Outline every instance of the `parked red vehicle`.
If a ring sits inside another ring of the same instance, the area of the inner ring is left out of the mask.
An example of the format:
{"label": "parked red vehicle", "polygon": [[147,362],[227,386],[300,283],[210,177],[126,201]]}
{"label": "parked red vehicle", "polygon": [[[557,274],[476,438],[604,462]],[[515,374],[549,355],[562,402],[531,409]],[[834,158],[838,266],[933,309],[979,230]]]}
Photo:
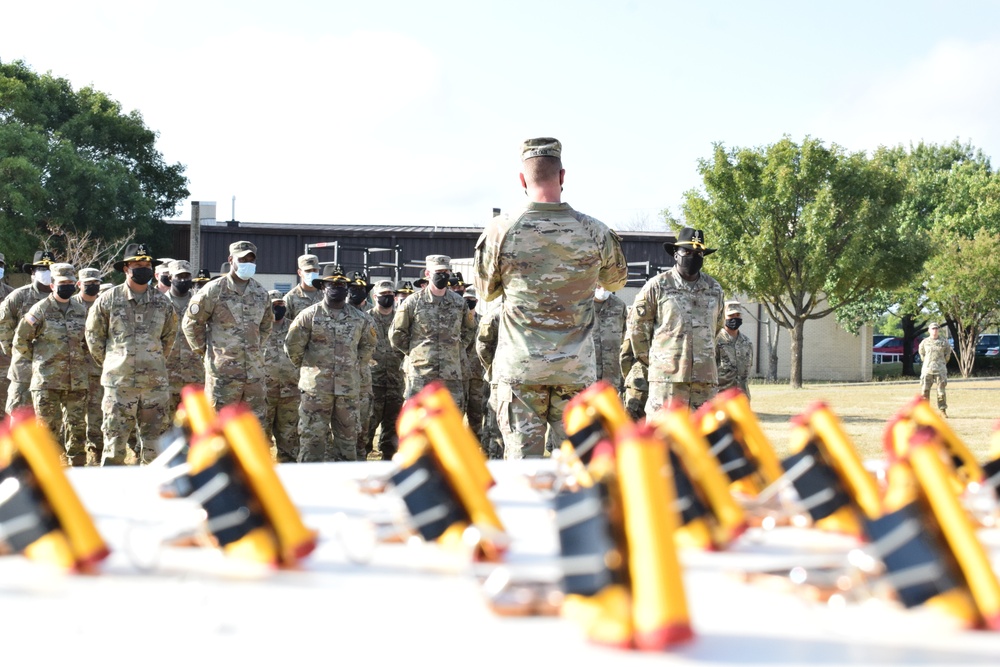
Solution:
{"label": "parked red vehicle", "polygon": [[[882,363],[897,362],[902,360],[903,348],[903,339],[899,337],[890,337],[882,340],[875,344],[872,349],[873,357],[873,363]],[[918,351],[920,343],[925,337],[922,337],[913,341],[913,353],[914,361],[919,361]]]}

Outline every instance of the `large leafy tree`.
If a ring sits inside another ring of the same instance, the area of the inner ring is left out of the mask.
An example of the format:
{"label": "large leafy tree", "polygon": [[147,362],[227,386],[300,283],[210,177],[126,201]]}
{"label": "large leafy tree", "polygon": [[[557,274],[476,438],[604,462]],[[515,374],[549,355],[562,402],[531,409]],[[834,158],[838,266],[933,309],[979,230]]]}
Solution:
{"label": "large leafy tree", "polygon": [[175,212],[177,204],[188,196],[183,164],[167,164],[155,146],[157,133],[146,127],[138,110],[125,114],[117,101],[88,86],[75,91],[68,80],[34,73],[24,62],[0,63],[0,240],[9,262],[29,259],[53,227],[74,234],[91,234],[94,239],[118,239],[132,233],[155,246],[166,247],[166,229],[162,220]]}
{"label": "large leafy tree", "polygon": [[705,230],[709,240],[720,248],[709,270],[728,289],[745,294],[763,304],[772,319],[791,332],[791,386],[801,387],[804,324],[866,300],[879,290],[892,289],[908,280],[919,267],[923,251],[900,234],[897,206],[902,199],[904,184],[880,153],[869,159],[865,153],[850,153],[836,145],[825,146],[820,140],[807,137],[800,145],[787,138],[763,147],[728,149],[716,143],[712,157],[698,162],[704,189],[686,192],[684,210],[687,224]]}

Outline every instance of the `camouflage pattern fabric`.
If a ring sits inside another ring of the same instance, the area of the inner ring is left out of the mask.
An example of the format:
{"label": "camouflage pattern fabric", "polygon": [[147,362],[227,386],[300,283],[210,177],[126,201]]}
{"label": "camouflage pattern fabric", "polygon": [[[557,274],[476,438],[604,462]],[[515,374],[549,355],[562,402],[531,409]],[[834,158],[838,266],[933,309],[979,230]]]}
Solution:
{"label": "camouflage pattern fabric", "polygon": [[753,361],[753,344],[747,336],[737,331],[736,337],[731,336],[724,327],[716,336],[716,346],[718,377],[718,393],[736,386],[750,399],[750,391],[748,385],[748,379]]}
{"label": "camouflage pattern fabric", "polygon": [[[0,417],[2,417],[7,400],[7,392],[10,382],[8,375],[11,359],[9,352],[5,350],[3,345],[0,345]],[[0,303],[10,294],[15,290],[8,283],[0,282]]]}
{"label": "camouflage pattern fabric", "polygon": [[380,460],[390,460],[395,454],[398,448],[398,437],[396,433],[396,423],[403,404],[403,388],[375,388],[372,400],[372,412],[369,424],[369,434],[372,439],[377,438],[376,447],[380,455]]}
{"label": "camouflage pattern fabric", "polygon": [[286,313],[285,318],[290,322],[294,321],[296,316],[310,306],[320,302],[323,298],[323,294],[322,290],[314,289],[308,292],[300,281],[295,287],[285,294],[283,298],[286,306]]}
{"label": "camouflage pattern fabric", "polygon": [[650,415],[661,408],[665,402],[679,402],[689,406],[692,411],[697,409],[710,400],[716,395],[717,386],[713,383],[658,382],[650,381],[645,411],[646,415]]}
{"label": "camouflage pattern fabric", "polygon": [[395,454],[398,444],[395,426],[403,401],[404,381],[402,366],[404,355],[392,348],[388,335],[395,312],[381,314],[376,306],[367,311],[372,318],[376,328],[377,342],[373,355],[372,380],[373,391],[371,417],[369,424],[369,448],[372,439],[378,436],[377,448],[383,460],[389,460]]}
{"label": "camouflage pattern fabric", "polygon": [[[582,385],[551,386],[547,385],[511,385],[501,381],[496,386],[496,397],[495,404],[498,426],[503,438],[505,459],[517,459],[543,456],[548,443],[560,443],[566,438],[562,420],[565,407],[574,396],[586,387]],[[541,415],[548,415],[548,420],[541,419]]]}
{"label": "camouflage pattern fabric", "polygon": [[[159,387],[149,388],[130,386],[126,383],[116,386],[105,386],[102,400],[104,444],[102,465],[122,465],[149,464],[157,455],[157,443],[170,424],[170,392],[165,380]],[[129,442],[137,426],[138,437],[135,443]]]}
{"label": "camouflage pattern fabric", "polygon": [[300,399],[300,392],[298,388],[298,370],[284,352],[284,342],[291,322],[286,315],[282,320],[275,322],[264,348],[264,366],[266,390],[266,417],[263,425],[268,439],[273,439],[277,450],[277,462],[297,461],[299,448],[298,427],[298,419]]}
{"label": "camouflage pattern fabric", "polygon": [[482,365],[484,382],[488,388],[488,392],[486,396],[486,407],[480,441],[487,455],[494,459],[503,458],[504,445],[497,420],[496,409],[497,385],[492,380],[492,366],[497,347],[499,324],[499,319],[502,314],[502,308],[498,305],[481,317],[476,336],[476,353]]}
{"label": "camouflage pattern fabric", "polygon": [[596,324],[594,328],[594,342],[595,348],[597,380],[605,380],[621,393],[623,383],[621,363],[619,357],[624,336],[627,311],[625,303],[614,294],[610,294],[603,302],[595,300],[595,310]]}
{"label": "camouflage pattern fabric", "polygon": [[8,414],[18,407],[33,404],[30,393],[31,371],[31,364],[20,359],[18,353],[12,349],[14,333],[19,322],[32,306],[50,295],[51,291],[41,290],[34,280],[30,284],[14,289],[0,304],[0,350],[11,358],[7,372],[9,382],[5,410]]}
{"label": "camouflage pattern fabric", "polygon": [[647,370],[645,364],[637,361],[632,353],[631,342],[627,336],[623,341],[619,357],[622,371],[625,375],[622,399],[626,411],[633,420],[638,421],[645,418],[645,408],[648,398],[649,387],[647,377]]}
{"label": "camouflage pattern fabric", "polygon": [[930,402],[930,393],[933,386],[937,384],[937,407],[944,413],[947,409],[947,363],[954,349],[946,339],[939,336],[937,339],[927,338],[922,341],[918,349],[918,353],[921,358],[921,391],[924,398]]}
{"label": "camouflage pattern fabric", "polygon": [[464,412],[465,400],[463,385],[463,350],[467,349],[475,333],[475,320],[463,297],[447,289],[441,298],[433,296],[428,286],[408,297],[399,307],[389,331],[389,340],[394,349],[406,355],[403,368],[406,379],[405,399],[413,396],[433,380],[441,380],[446,384],[460,410]]}
{"label": "camouflage pattern fabric", "polygon": [[196,356],[204,356],[206,393],[216,410],[237,402],[246,402],[261,423],[265,420],[266,410],[264,363],[264,346],[273,325],[271,301],[266,290],[253,278],[244,284],[238,284],[230,273],[205,286],[193,296],[183,318],[182,327],[189,346]]}
{"label": "camouflage pattern fabric", "polygon": [[[178,328],[176,338],[166,362],[170,386],[172,410],[176,410],[180,403],[181,397],[181,389],[185,386],[193,384],[203,385],[205,381],[204,359],[193,352],[187,342],[182,329]],[[172,291],[168,291],[166,295],[172,306],[178,322],[182,322],[185,313],[192,297],[192,291],[180,296],[176,295]]]}
{"label": "camouflage pattern fabric", "polygon": [[299,416],[299,462],[333,460],[356,460],[361,388],[361,367],[368,365],[375,348],[377,337],[374,323],[368,315],[348,304],[339,309],[329,307],[322,301],[301,312],[292,323],[285,341],[286,354],[299,370],[299,387],[303,393]]}
{"label": "camouflage pattern fabric", "polygon": [[372,318],[376,328],[377,342],[373,355],[375,364],[372,368],[372,386],[378,388],[396,388],[401,397],[404,384],[404,376],[402,368],[404,358],[404,354],[394,349],[389,340],[389,331],[396,312],[382,315],[375,306],[367,311]]}
{"label": "camouflage pattern fabric", "polygon": [[464,380],[463,389],[466,400],[465,418],[470,428],[478,439],[481,439],[484,414],[486,409],[486,394],[489,388],[484,381],[484,368],[476,350],[476,337],[478,333],[478,328],[482,318],[478,311],[473,311],[476,335],[472,336],[465,351]]}
{"label": "camouflage pattern fabric", "polygon": [[[718,380],[715,351],[715,333],[721,328],[724,299],[722,289],[714,279],[702,272],[696,281],[686,282],[675,267],[650,279],[642,288],[629,312],[627,330],[634,357],[647,366],[650,393],[645,412],[649,415],[663,404],[659,399],[666,395],[680,398],[691,393],[691,388],[661,391],[653,388],[653,384],[676,383],[716,385]],[[700,401],[701,392],[695,391],[693,397]]]}
{"label": "camouflage pattern fabric", "polygon": [[76,467],[96,464],[96,445],[88,444],[86,420],[87,412],[87,390],[61,390],[37,389],[31,391],[32,402],[35,413],[58,439],[60,433],[66,434],[64,442],[66,461],[69,465]]}
{"label": "camouflage pattern fabric", "polygon": [[[101,430],[103,415],[102,407],[103,389],[101,382],[102,366],[95,361],[88,348],[87,352],[88,370],[88,386],[86,420],[87,428],[88,456],[92,446],[96,452],[96,458],[88,461],[88,465],[94,464],[99,465],[101,453],[103,449],[103,436]],[[95,301],[86,301],[79,292],[70,299],[81,304],[89,311]]]}

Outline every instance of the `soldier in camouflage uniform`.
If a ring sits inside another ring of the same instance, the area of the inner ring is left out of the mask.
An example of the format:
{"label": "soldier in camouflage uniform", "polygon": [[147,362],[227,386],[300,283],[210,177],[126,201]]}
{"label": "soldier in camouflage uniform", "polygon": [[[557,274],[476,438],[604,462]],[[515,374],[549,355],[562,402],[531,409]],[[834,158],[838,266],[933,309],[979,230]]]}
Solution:
{"label": "soldier in camouflage uniform", "polygon": [[724,294],[718,282],[700,270],[704,257],[716,251],[705,247],[703,231],[686,227],[679,233],[677,243],[664,243],[665,250],[674,255],[675,266],[649,280],[637,296],[629,315],[627,332],[635,358],[648,367],[649,394],[645,410],[648,416],[660,409],[666,400],[677,400],[695,409],[714,396],[718,379],[715,352],[715,336],[722,323]]}
{"label": "soldier in camouflage uniform", "polygon": [[294,321],[295,317],[306,308],[322,300],[324,292],[313,287],[314,281],[320,277],[320,268],[318,256],[311,254],[306,254],[298,257],[297,262],[298,267],[297,271],[300,281],[295,287],[285,294],[284,298],[287,311],[286,316],[290,322]]}
{"label": "soldier in camouflage uniform", "polygon": [[[170,385],[171,399],[171,411],[174,412],[181,403],[181,390],[188,385],[203,385],[205,381],[204,359],[195,354],[188,344],[182,330],[179,326],[176,339],[167,359],[167,368]],[[169,289],[166,294],[173,308],[178,322],[182,322],[193,295],[193,281],[191,267],[187,260],[171,260],[167,270],[170,281]]]}
{"label": "soldier in camouflage uniform", "polygon": [[411,281],[401,280],[397,282],[395,289],[396,304],[397,308],[411,295],[415,292],[414,286]]}
{"label": "soldier in camouflage uniform", "polygon": [[921,374],[920,378],[922,395],[929,402],[931,389],[937,382],[937,407],[947,417],[947,398],[946,394],[947,378],[947,364],[953,352],[951,345],[946,338],[939,338],[939,324],[931,323],[928,327],[929,337],[924,339],[920,344],[918,352],[921,359]]}
{"label": "soldier in camouflage uniform", "polygon": [[476,353],[482,365],[484,381],[488,387],[487,402],[482,431],[481,443],[488,456],[493,459],[500,459],[504,457],[504,448],[502,436],[498,426],[496,409],[497,385],[493,378],[492,368],[497,347],[500,315],[502,314],[502,302],[494,307],[487,315],[481,318],[477,329],[476,344]]}
{"label": "soldier in camouflage uniform", "polygon": [[551,441],[561,442],[565,436],[561,414],[572,396],[595,381],[594,319],[594,293],[598,284],[613,292],[625,285],[628,268],[618,236],[602,222],[578,212],[560,200],[565,173],[561,163],[561,143],[551,138],[537,138],[523,142],[521,184],[531,200],[526,209],[516,216],[494,216],[477,243],[475,253],[475,287],[480,298],[490,301],[504,296],[492,377],[497,383],[497,415],[505,446],[505,455],[508,459],[544,455],[547,427],[552,430]]}
{"label": "soldier in camouflage uniform", "polygon": [[726,301],[724,314],[725,318],[724,326],[719,332],[716,338],[716,355],[718,374],[718,393],[736,386],[750,399],[750,392],[748,386],[748,379],[753,359],[753,345],[747,336],[738,331],[743,322],[740,301]]}
{"label": "soldier in camouflage uniform", "polygon": [[595,316],[594,339],[596,362],[597,380],[606,380],[616,391],[621,394],[623,381],[620,354],[625,328],[627,309],[625,303],[617,296],[599,286],[595,292]]}
{"label": "soldier in camouflage uniform", "polygon": [[369,425],[369,433],[372,438],[378,432],[378,442],[377,447],[381,460],[390,460],[397,450],[396,422],[403,402],[404,380],[402,368],[404,355],[393,349],[389,341],[389,330],[395,315],[394,301],[395,297],[392,281],[384,280],[375,284],[373,291],[376,305],[368,311],[374,322],[377,335],[377,341],[373,356],[372,379],[373,394],[372,403],[372,413]]}
{"label": "soldier in camouflage uniform", "polygon": [[8,414],[18,407],[25,405],[32,405],[32,398],[29,390],[32,375],[31,364],[20,359],[16,351],[12,351],[12,343],[15,330],[19,322],[31,307],[48,296],[52,292],[50,268],[55,262],[55,256],[49,250],[35,252],[33,264],[23,264],[23,272],[32,274],[31,284],[13,290],[0,304],[0,347],[11,359],[7,375],[9,382],[5,410]]}
{"label": "soldier in camouflage uniform", "polygon": [[84,335],[87,318],[87,308],[71,298],[76,288],[76,275],[72,265],[63,263],[51,264],[53,292],[32,307],[19,322],[13,340],[13,348],[24,362],[30,365],[32,370],[30,387],[35,413],[58,439],[62,431],[64,409],[66,421],[65,459],[73,466],[84,466],[87,460],[86,439],[86,413],[88,378],[88,356]]}
{"label": "soldier in camouflage uniform", "polygon": [[231,270],[225,276],[211,282],[192,297],[181,325],[188,343],[196,355],[204,356],[206,393],[215,409],[244,401],[263,424],[266,417],[265,379],[263,369],[264,345],[273,325],[271,301],[266,290],[254,278],[257,246],[247,241],[237,241],[229,247]]}
{"label": "soldier in camouflage uniform", "polygon": [[[103,451],[103,437],[102,432],[103,412],[102,408],[103,390],[101,383],[102,368],[90,354],[88,349],[86,354],[88,370],[87,404],[86,415],[87,459],[86,465],[100,465],[101,456]],[[72,296],[72,300],[84,306],[89,311],[100,293],[101,277],[99,270],[95,268],[85,268],[78,271],[78,292]]]}
{"label": "soldier in camouflage uniform", "polygon": [[[147,463],[157,456],[157,442],[170,424],[170,394],[166,362],[176,338],[177,320],[170,302],[154,288],[150,288],[154,260],[146,244],[128,244],[122,261],[114,263],[116,270],[125,272],[126,282],[102,293],[89,311],[86,330],[87,344],[94,359],[102,365],[104,446],[102,465]],[[129,439],[136,425],[139,436],[135,452],[129,444]]]}
{"label": "soldier in camouflage uniform", "polygon": [[172,275],[170,272],[170,263],[174,261],[173,258],[160,258],[156,261],[160,262],[154,268],[155,285],[157,290],[166,297],[169,294],[172,283]]}
{"label": "soldier in camouflage uniform", "polygon": [[285,348],[287,355],[299,370],[299,385],[302,395],[299,417],[300,462],[356,460],[360,402],[361,368],[371,361],[377,338],[374,324],[368,315],[347,303],[348,280],[339,267],[326,265],[323,278],[314,281],[314,286],[323,289],[323,300],[301,312],[292,323],[286,337]]}
{"label": "soldier in camouflage uniform", "polygon": [[627,336],[623,341],[619,357],[622,371],[625,375],[622,399],[626,411],[633,420],[638,421],[645,417],[645,408],[648,398],[647,368],[643,363],[638,361],[633,354],[630,340]]}
{"label": "soldier in camouflage uniform", "polygon": [[433,381],[440,380],[447,387],[460,411],[464,413],[465,397],[463,386],[463,355],[475,334],[475,321],[463,298],[448,288],[451,269],[450,258],[443,255],[426,256],[426,275],[431,282],[406,300],[397,310],[389,332],[391,347],[406,355],[404,369],[406,384],[404,398],[408,399]]}
{"label": "soldier in camouflage uniform", "polygon": [[213,279],[209,270],[205,268],[198,269],[197,275],[193,279],[193,284],[192,291],[196,293]]}
{"label": "soldier in camouflage uniform", "polygon": [[[357,445],[357,460],[366,460],[371,448],[371,440],[369,431],[373,405],[372,369],[370,364],[361,367],[361,378],[358,434]],[[355,271],[350,279],[349,286],[348,303],[358,309],[367,314],[368,306],[368,293],[372,286],[367,280],[363,273]]]}
{"label": "soldier in camouflage uniform", "polygon": [[[466,351],[466,358],[464,391],[467,398],[466,418],[469,426],[477,438],[481,440],[487,394],[489,388],[484,379],[484,371],[482,363],[476,351],[476,337],[473,336]],[[481,319],[480,315],[477,311],[478,299],[475,287],[471,285],[466,285],[462,282],[462,294],[465,299],[470,311],[474,314],[475,330],[477,333]]]}
{"label": "soldier in camouflage uniform", "polygon": [[[0,416],[2,416],[2,411],[6,404],[8,389],[10,382],[7,376],[9,371],[11,358],[7,350],[3,349],[4,346],[0,345]],[[0,281],[0,303],[15,290],[4,281]],[[0,280],[4,277],[6,269],[5,257],[3,253],[0,253]]]}
{"label": "soldier in camouflage uniform", "polygon": [[300,393],[298,386],[299,371],[285,353],[284,344],[290,325],[283,295],[278,290],[270,290],[269,295],[275,323],[265,345],[264,358],[264,369],[266,381],[266,394],[267,414],[263,425],[269,442],[273,437],[276,450],[276,458],[279,463],[297,462],[299,449],[298,425],[299,421]]}

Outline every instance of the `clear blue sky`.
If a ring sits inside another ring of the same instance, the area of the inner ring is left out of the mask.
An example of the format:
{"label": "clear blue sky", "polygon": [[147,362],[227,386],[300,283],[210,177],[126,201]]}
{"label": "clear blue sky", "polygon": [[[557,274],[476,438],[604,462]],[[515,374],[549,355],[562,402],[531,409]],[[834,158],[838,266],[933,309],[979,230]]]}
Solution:
{"label": "clear blue sky", "polygon": [[[732,147],[770,144],[786,134],[799,141],[808,134],[856,151],[900,143],[969,141],[1000,161],[1000,4],[991,2],[557,2],[508,0],[501,2],[325,2],[59,0],[41,3],[7,3],[0,17],[0,61],[24,60],[36,70],[67,78],[77,87],[93,85],[142,115],[160,137],[158,145],[168,161],[186,164],[192,199],[218,201],[218,218],[229,219],[234,195],[237,218],[244,221],[471,225],[484,223],[494,206],[512,210],[525,200],[517,182],[519,143],[527,137],[549,135],[564,141],[565,200],[614,226],[654,218],[666,206],[677,212],[683,192],[698,185],[697,161],[710,155],[714,141]],[[177,217],[189,215],[186,201]]]}

